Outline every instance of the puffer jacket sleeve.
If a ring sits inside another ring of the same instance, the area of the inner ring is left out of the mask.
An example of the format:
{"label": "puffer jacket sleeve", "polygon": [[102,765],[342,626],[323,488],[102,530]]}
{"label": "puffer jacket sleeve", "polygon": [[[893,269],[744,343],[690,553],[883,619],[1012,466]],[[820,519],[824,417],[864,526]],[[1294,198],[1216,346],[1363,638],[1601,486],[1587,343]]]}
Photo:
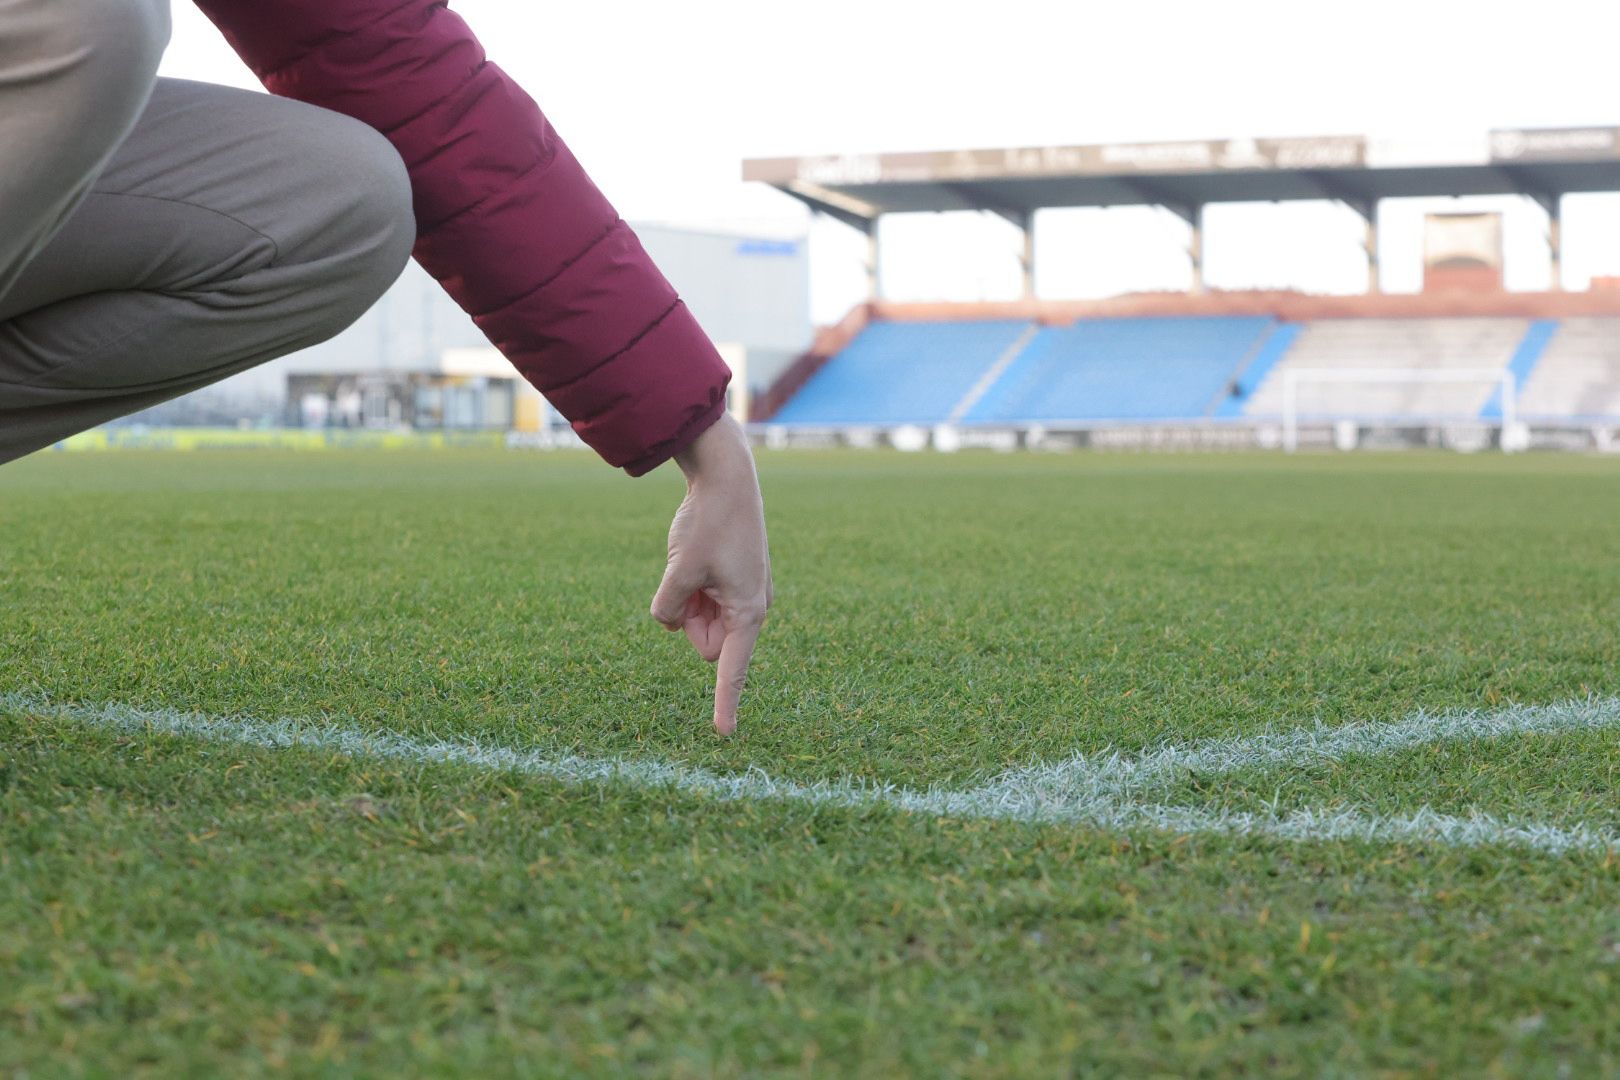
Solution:
{"label": "puffer jacket sleeve", "polygon": [[380,130],[399,151],[410,173],[419,233],[414,256],[470,315],[498,349],[568,418],[580,436],[610,463],[638,476],[679,452],[720,416],[730,372],[690,312],[527,94],[486,57],[471,30],[442,0],[196,0],[270,91],[348,114]]}

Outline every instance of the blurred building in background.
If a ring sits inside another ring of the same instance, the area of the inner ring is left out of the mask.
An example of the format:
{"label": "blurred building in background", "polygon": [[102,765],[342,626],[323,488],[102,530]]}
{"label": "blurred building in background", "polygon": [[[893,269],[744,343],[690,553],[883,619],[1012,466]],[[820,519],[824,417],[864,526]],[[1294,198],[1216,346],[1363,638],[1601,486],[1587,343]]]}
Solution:
{"label": "blurred building in background", "polygon": [[[208,389],[129,418],[127,423],[360,429],[477,430],[538,431],[557,421],[543,401],[488,342],[471,320],[414,261],[387,294],[352,327],[331,340],[224,381]],[[742,388],[764,389],[809,346],[812,335],[809,304],[810,268],[806,241],[640,225],[637,234],[734,369],[733,406],[745,413],[748,396]]]}

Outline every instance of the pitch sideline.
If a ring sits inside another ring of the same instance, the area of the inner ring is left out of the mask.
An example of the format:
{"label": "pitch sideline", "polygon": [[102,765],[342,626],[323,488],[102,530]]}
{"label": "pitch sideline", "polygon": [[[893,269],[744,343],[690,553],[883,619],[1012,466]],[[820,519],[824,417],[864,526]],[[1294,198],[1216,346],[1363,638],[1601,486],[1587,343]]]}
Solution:
{"label": "pitch sideline", "polygon": [[572,785],[620,783],[643,789],[670,789],[722,800],[776,800],[861,809],[886,808],[919,814],[1089,826],[1104,829],[1148,828],[1179,833],[1219,833],[1304,841],[1429,842],[1452,846],[1507,845],[1556,854],[1578,851],[1620,851],[1620,836],[1581,825],[1566,826],[1480,814],[1465,817],[1439,813],[1425,806],[1404,815],[1377,815],[1349,809],[1309,809],[1261,813],[1169,805],[1149,796],[1187,773],[1220,774],[1251,768],[1276,768],[1355,755],[1376,756],[1443,741],[1479,740],[1514,734],[1620,729],[1620,698],[1515,707],[1490,712],[1419,713],[1399,722],[1321,726],[1153,749],[1133,754],[1078,755],[1060,763],[1017,768],[967,790],[905,789],[845,779],[807,784],[777,779],[757,769],[730,776],[672,763],[546,754],[467,742],[431,742],[304,721],[222,716],[119,705],[59,704],[26,695],[0,692],[0,709],[64,717],[83,725],[135,734],[159,733],[214,742],[272,748],[293,747],[428,764],[443,763],[524,774]]}

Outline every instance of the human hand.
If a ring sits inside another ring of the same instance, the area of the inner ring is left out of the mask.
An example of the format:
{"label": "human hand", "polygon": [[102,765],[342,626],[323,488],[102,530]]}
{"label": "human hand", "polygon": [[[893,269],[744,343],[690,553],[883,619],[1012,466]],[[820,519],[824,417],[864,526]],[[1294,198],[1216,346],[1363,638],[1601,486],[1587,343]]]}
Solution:
{"label": "human hand", "polygon": [[771,571],[762,500],[752,454],[740,425],[726,413],[675,459],[687,479],[688,489],[670,528],[667,571],[651,605],[651,614],[670,631],[683,630],[702,658],[717,665],[714,722],[717,731],[728,736],[735,730],[738,706],[755,644],[773,597]]}

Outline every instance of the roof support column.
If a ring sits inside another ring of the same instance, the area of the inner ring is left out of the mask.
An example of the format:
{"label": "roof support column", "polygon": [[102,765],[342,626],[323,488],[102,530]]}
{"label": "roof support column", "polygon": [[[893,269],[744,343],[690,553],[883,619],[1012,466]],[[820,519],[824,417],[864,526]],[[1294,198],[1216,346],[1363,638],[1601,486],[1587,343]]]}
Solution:
{"label": "roof support column", "polygon": [[1022,298],[1031,301],[1036,299],[1036,289],[1035,278],[1036,254],[1035,213],[1031,211],[1021,216],[1021,221],[1017,223],[1021,233],[1022,249],[1020,254]]}
{"label": "roof support column", "polygon": [[981,208],[988,213],[1005,221],[1018,230],[1021,246],[1018,256],[1021,270],[1021,297],[1025,300],[1035,300],[1035,266],[1036,252],[1035,229],[1035,210],[1001,205],[974,206],[970,203],[966,208],[973,209]]}
{"label": "roof support column", "polygon": [[1204,270],[1204,232],[1205,206],[1200,203],[1189,208],[1190,212],[1186,216],[1191,230],[1188,248],[1191,276],[1191,292],[1198,294],[1204,293],[1206,289]]}
{"label": "roof support column", "polygon": [[1187,198],[1180,193],[1171,191],[1158,181],[1133,178],[1119,178],[1117,182],[1137,196],[1142,202],[1165,210],[1187,223],[1190,233],[1186,249],[1190,265],[1190,292],[1197,294],[1206,291],[1204,271],[1204,232],[1206,204]]}
{"label": "roof support column", "polygon": [[881,277],[882,263],[881,258],[880,227],[881,215],[870,218],[865,224],[863,230],[867,239],[867,253],[865,263],[867,282],[867,295],[870,300],[877,301],[882,299]]}
{"label": "roof support column", "polygon": [[1372,295],[1381,292],[1381,255],[1380,240],[1375,207],[1374,212],[1366,218],[1366,232],[1364,247],[1367,256],[1368,278],[1367,292]]}
{"label": "roof support column", "polygon": [[1537,181],[1536,177],[1527,174],[1525,170],[1502,167],[1500,171],[1518,186],[1519,192],[1541,207],[1547,213],[1548,223],[1546,236],[1549,252],[1550,272],[1549,291],[1563,291],[1562,246],[1562,209],[1563,193]]}
{"label": "roof support column", "polygon": [[823,215],[861,232],[867,239],[867,255],[865,265],[869,297],[874,300],[879,299],[881,266],[878,234],[881,211],[874,205],[811,182],[794,180],[789,182],[783,190],[806,205],[813,214]]}
{"label": "roof support column", "polygon": [[1562,246],[1562,228],[1561,223],[1562,195],[1552,194],[1545,205],[1548,213],[1548,229],[1547,233],[1550,262],[1550,291],[1563,291]]}
{"label": "roof support column", "polygon": [[1300,176],[1325,197],[1341,203],[1362,219],[1364,226],[1362,246],[1367,261],[1367,294],[1378,294],[1381,290],[1381,256],[1378,217],[1380,199],[1358,184],[1350,184],[1345,177],[1334,173],[1314,170],[1302,170]]}
{"label": "roof support column", "polygon": [[1381,249],[1378,222],[1378,199],[1362,201],[1343,200],[1347,206],[1362,218],[1365,228],[1363,243],[1367,264],[1367,294],[1378,294],[1381,290]]}

